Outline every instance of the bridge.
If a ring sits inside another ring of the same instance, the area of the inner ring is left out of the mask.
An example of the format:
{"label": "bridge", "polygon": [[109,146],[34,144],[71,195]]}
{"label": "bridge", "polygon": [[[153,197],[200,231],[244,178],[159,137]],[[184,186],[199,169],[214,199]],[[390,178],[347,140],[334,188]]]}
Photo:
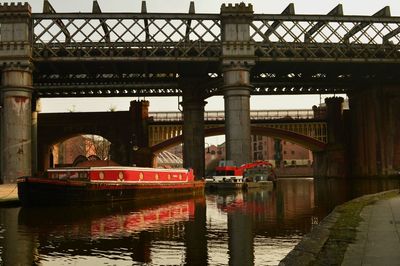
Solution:
{"label": "bridge", "polygon": [[[183,143],[182,116],[181,112],[150,112],[140,122],[132,121],[131,117],[136,117],[132,111],[85,113],[41,113],[38,118],[39,122],[38,130],[39,134],[38,140],[39,152],[39,165],[42,165],[41,169],[49,168],[51,146],[61,141],[77,135],[88,134],[101,135],[111,142],[111,157],[122,165],[130,163],[129,157],[135,156],[130,149],[132,140],[129,132],[135,132],[135,143],[145,154],[141,153],[141,164],[151,166],[155,155],[168,148]],[[310,109],[302,109],[300,110],[260,110],[251,112],[252,134],[261,135],[290,140],[303,146],[313,151],[323,151],[327,142],[327,124],[322,117],[314,117],[314,111]],[[205,136],[224,135],[224,112],[218,111],[206,111],[205,116]],[[144,127],[137,127],[137,125],[144,125]],[[126,126],[129,120],[131,125]],[[126,129],[133,127],[132,131]]]}
{"label": "bridge", "polygon": [[316,174],[322,176],[391,176],[400,170],[400,126],[398,120],[400,113],[399,73],[400,53],[400,18],[391,16],[390,7],[384,7],[371,16],[344,15],[340,4],[325,15],[296,15],[293,3],[279,14],[254,14],[252,4],[223,4],[217,14],[196,14],[194,3],[190,4],[188,13],[148,13],[145,0],[139,13],[105,13],[94,0],[92,13],[57,13],[48,0],[44,0],[43,13],[32,13],[29,4],[4,3],[0,5],[1,125],[1,179],[13,183],[17,176],[29,175],[36,170],[37,158],[37,118],[40,98],[51,97],[182,96],[183,119],[184,165],[193,167],[200,176],[204,169],[203,154],[192,154],[190,150],[201,150],[204,145],[204,107],[206,98],[215,95],[224,95],[225,128],[227,157],[239,164],[250,160],[250,142],[251,128],[249,99],[251,95],[318,94],[331,94],[346,93],[350,100],[350,111],[342,111],[340,99],[331,99],[327,119],[329,140],[326,150],[315,155],[318,167]]}

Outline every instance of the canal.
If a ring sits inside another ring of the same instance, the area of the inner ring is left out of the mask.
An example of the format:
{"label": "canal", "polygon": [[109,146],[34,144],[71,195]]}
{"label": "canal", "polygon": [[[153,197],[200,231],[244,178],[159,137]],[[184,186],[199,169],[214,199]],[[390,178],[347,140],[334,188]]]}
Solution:
{"label": "canal", "polygon": [[9,207],[0,208],[0,241],[1,265],[275,265],[317,224],[337,205],[357,196],[399,187],[398,181],[387,180],[379,182],[368,180],[348,183],[343,180],[333,180],[315,181],[311,178],[280,179],[275,188],[251,190],[246,192],[207,192],[204,196],[165,201],[152,202],[139,206],[121,204],[94,206],[31,208]]}

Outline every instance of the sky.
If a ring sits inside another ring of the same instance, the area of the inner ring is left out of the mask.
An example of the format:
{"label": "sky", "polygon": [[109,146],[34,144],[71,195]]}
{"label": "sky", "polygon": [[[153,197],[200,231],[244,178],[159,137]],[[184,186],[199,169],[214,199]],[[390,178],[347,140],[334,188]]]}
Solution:
{"label": "sky", "polygon": [[[326,14],[332,9],[339,4],[343,4],[343,10],[345,15],[371,15],[386,6],[390,6],[392,16],[400,16],[400,1],[396,0],[365,0],[361,1],[353,0],[325,0],[321,1],[311,0],[255,0],[251,1],[242,1],[253,5],[254,13],[261,14],[280,14],[290,3],[294,3],[296,14]],[[107,111],[111,108],[115,108],[118,111],[127,110],[129,106],[129,101],[139,98],[126,98],[83,98],[42,99],[42,112],[67,112],[72,110],[77,112],[92,111]],[[313,105],[317,105],[323,101],[324,95],[319,95],[303,96],[298,95],[294,96],[252,96],[250,101],[252,110],[279,109],[310,109]],[[180,13],[184,13],[188,12],[190,0],[147,0],[147,12]],[[103,12],[140,12],[141,4],[142,0],[97,0]],[[58,0],[50,0],[50,2],[58,13],[67,12],[91,12],[92,6],[92,0],[70,0],[66,1]],[[178,97],[162,97],[160,98],[146,98],[150,103],[150,111],[178,111]],[[196,13],[219,13],[222,3],[239,3],[236,1],[196,0],[195,5]],[[223,98],[219,96],[207,99],[206,110],[223,110]],[[27,2],[32,6],[32,11],[38,13],[42,12],[43,0],[31,0]]]}

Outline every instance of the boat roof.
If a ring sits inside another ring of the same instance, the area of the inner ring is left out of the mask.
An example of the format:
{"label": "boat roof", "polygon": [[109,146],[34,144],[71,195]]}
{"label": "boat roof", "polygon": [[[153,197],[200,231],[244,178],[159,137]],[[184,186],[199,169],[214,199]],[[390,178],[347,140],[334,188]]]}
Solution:
{"label": "boat roof", "polygon": [[168,169],[162,168],[137,167],[121,166],[103,166],[101,167],[70,167],[54,168],[50,168],[46,170],[49,172],[72,171],[76,172],[83,171],[148,171],[167,172],[175,172],[186,173],[190,170],[182,168],[172,168]]}

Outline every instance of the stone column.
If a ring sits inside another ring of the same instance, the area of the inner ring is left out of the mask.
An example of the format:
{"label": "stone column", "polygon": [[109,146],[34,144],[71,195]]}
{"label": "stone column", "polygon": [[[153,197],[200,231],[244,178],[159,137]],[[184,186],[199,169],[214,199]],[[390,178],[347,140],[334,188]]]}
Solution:
{"label": "stone column", "polygon": [[186,168],[193,168],[196,180],[199,180],[203,178],[205,174],[205,146],[204,123],[204,107],[206,103],[204,100],[203,91],[199,85],[202,81],[195,79],[189,79],[191,81],[185,80],[183,85],[183,100],[182,104],[183,108],[183,166]]}
{"label": "stone column", "polygon": [[343,98],[339,97],[333,97],[325,99],[326,107],[326,118],[328,125],[328,130],[327,135],[328,142],[325,150],[320,152],[313,152],[314,164],[314,175],[316,178],[323,177],[344,177],[348,175],[348,165],[345,154],[345,147],[346,149],[343,115]]}
{"label": "stone column", "polygon": [[17,177],[31,175],[32,136],[31,132],[32,124],[31,104],[32,96],[32,75],[30,69],[14,68],[3,69],[2,75],[3,113],[2,126],[2,160],[3,164],[2,171],[2,178],[4,183],[15,183]]}
{"label": "stone column", "polygon": [[250,83],[250,68],[254,63],[254,44],[250,38],[250,27],[249,25],[253,15],[252,4],[246,5],[243,3],[232,6],[231,4],[221,6],[222,42],[222,66],[224,78],[223,92],[224,96],[225,110],[226,158],[233,161],[237,166],[251,161],[250,104],[250,92],[252,87]]}
{"label": "stone column", "polygon": [[357,90],[350,95],[349,94],[351,119],[351,164],[352,176],[364,177],[377,176],[382,177],[394,175],[398,175],[400,168],[400,154],[398,151],[400,147],[400,123],[399,119],[400,115],[400,94],[398,90],[395,86],[388,86],[384,87],[378,86],[372,86],[370,87]]}
{"label": "stone column", "polygon": [[37,98],[33,100],[32,111],[32,130],[31,128],[32,134],[32,172],[33,174],[37,173],[38,169],[38,140],[37,136],[38,124],[38,114],[41,110],[41,105],[40,100],[41,99]]}
{"label": "stone column", "polygon": [[131,101],[130,104],[131,129],[130,152],[130,165],[133,165],[147,167],[153,167],[155,155],[154,155],[149,147],[148,134],[148,121],[149,117],[148,115],[149,101]]}
{"label": "stone column", "polygon": [[30,59],[32,55],[31,36],[31,8],[27,3],[23,4],[19,3],[4,3],[0,5],[0,34],[1,38],[0,45],[0,64],[2,67],[1,72],[2,76],[0,93],[2,118],[1,117],[0,133],[1,139],[0,144],[1,178],[3,183],[15,183],[18,176],[31,175],[31,134],[32,116],[31,111],[32,89],[32,76]]}

